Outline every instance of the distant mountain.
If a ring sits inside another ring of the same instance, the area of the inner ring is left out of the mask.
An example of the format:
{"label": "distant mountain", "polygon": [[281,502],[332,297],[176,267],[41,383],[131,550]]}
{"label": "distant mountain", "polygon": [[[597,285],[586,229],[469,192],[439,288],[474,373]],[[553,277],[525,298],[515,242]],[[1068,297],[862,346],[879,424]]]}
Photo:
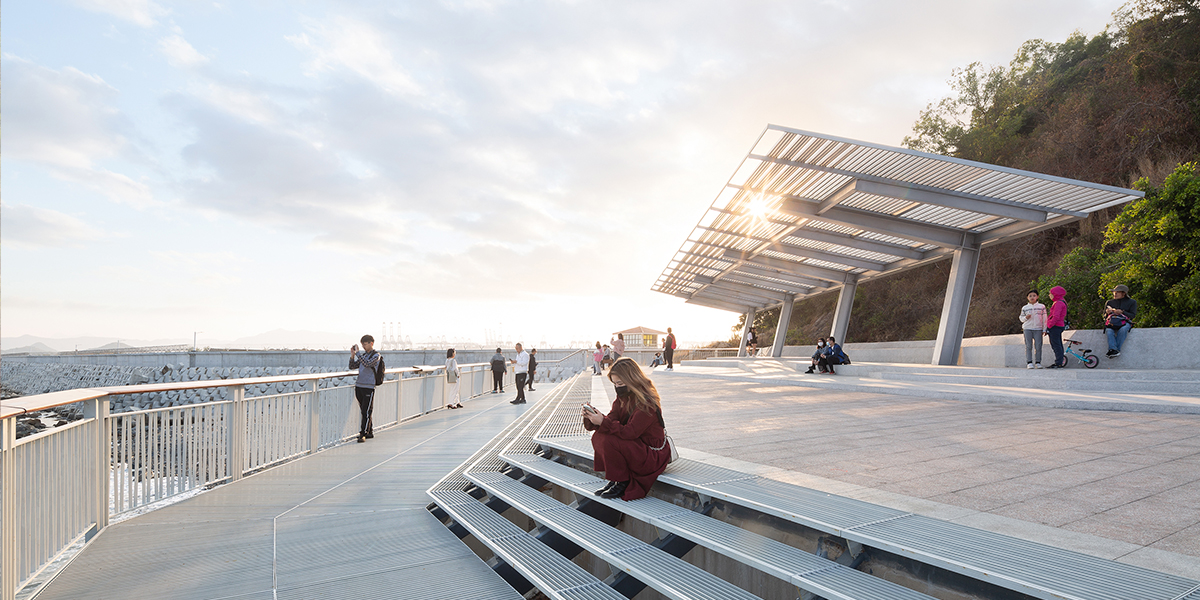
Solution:
{"label": "distant mountain", "polygon": [[92,348],[88,348],[87,350],[106,350],[126,348],[132,348],[135,346],[118,341]]}
{"label": "distant mountain", "polygon": [[55,349],[40,342],[37,342],[31,345],[2,350],[4,354],[13,353],[50,353],[57,352]]}

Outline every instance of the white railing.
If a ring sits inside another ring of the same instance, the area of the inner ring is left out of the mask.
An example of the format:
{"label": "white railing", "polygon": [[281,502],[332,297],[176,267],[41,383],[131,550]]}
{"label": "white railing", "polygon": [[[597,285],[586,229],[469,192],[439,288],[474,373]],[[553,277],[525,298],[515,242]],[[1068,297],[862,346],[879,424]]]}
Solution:
{"label": "white railing", "polygon": [[[335,385],[338,379],[356,375],[354,371],[286,376],[82,389],[9,399],[0,406],[0,600],[13,600],[16,594],[68,548],[94,536],[108,525],[109,519],[149,505],[226,482],[235,481],[248,474],[353,438],[358,433],[360,414],[351,385]],[[444,366],[388,369],[388,379],[376,389],[373,417],[376,428],[385,428],[445,406],[448,389]],[[224,387],[226,400],[193,405],[109,414],[110,398],[126,394],[172,391]],[[84,418],[71,424],[16,439],[16,421],[21,414],[81,402]],[[466,399],[491,390],[492,376],[488,363],[462,365],[460,397]],[[304,380],[306,391],[246,398],[245,386]],[[557,362],[581,371],[583,362],[575,353]],[[514,379],[511,365],[504,374],[506,386]]]}

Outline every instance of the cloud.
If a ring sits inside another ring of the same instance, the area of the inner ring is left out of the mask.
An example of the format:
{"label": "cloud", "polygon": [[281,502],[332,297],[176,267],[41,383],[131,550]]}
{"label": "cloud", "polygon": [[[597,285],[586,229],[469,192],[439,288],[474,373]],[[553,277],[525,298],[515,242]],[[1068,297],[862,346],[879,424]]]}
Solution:
{"label": "cloud", "polygon": [[158,18],[166,15],[168,11],[151,0],[73,0],[74,4],[87,10],[111,15],[143,27],[151,27],[156,24]]}
{"label": "cloud", "polygon": [[103,235],[100,231],[78,218],[58,211],[26,205],[0,204],[0,225],[4,228],[0,237],[5,245],[33,248],[78,247],[89,241],[100,239]]}
{"label": "cloud", "polygon": [[380,31],[363,22],[345,17],[337,17],[328,22],[310,22],[306,33],[286,38],[298,47],[308,51],[312,57],[308,67],[314,72],[348,71],[374,84],[389,94],[401,96],[420,96],[425,92],[404,67],[398,64],[391,50],[389,42]]}
{"label": "cloud", "polygon": [[26,161],[46,166],[56,177],[82,185],[120,202],[140,206],[153,202],[151,189],[144,183],[101,166],[102,161],[136,154],[125,134],[133,129],[131,123],[112,104],[118,92],[102,79],[70,67],[54,70],[5,54],[3,98],[5,128],[0,147],[5,159]]}
{"label": "cloud", "polygon": [[159,48],[173,66],[185,68],[193,68],[207,63],[209,59],[198,51],[180,35],[174,35],[159,40]]}

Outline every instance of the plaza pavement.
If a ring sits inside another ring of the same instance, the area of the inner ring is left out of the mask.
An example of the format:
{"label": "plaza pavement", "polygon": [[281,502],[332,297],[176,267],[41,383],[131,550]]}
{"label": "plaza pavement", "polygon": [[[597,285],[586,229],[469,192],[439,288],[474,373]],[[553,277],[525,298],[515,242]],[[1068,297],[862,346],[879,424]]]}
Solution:
{"label": "plaza pavement", "polygon": [[1200,577],[1200,415],[1056,408],[798,387],[776,378],[769,382],[757,382],[707,369],[683,366],[670,373],[658,368],[651,376],[661,393],[668,430],[686,457],[736,468],[801,485],[1082,552],[1194,578]]}

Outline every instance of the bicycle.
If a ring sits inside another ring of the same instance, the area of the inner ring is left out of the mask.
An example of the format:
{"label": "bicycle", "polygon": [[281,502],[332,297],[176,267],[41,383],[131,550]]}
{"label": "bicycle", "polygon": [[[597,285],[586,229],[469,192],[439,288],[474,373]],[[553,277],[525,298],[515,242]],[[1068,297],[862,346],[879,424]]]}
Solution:
{"label": "bicycle", "polygon": [[[1098,357],[1092,353],[1091,349],[1081,349],[1080,352],[1076,352],[1073,347],[1076,346],[1082,346],[1082,342],[1071,340],[1063,340],[1065,354],[1073,356],[1085,365],[1086,368],[1091,369],[1096,368],[1099,363]],[[1065,364],[1062,368],[1066,368]]]}

